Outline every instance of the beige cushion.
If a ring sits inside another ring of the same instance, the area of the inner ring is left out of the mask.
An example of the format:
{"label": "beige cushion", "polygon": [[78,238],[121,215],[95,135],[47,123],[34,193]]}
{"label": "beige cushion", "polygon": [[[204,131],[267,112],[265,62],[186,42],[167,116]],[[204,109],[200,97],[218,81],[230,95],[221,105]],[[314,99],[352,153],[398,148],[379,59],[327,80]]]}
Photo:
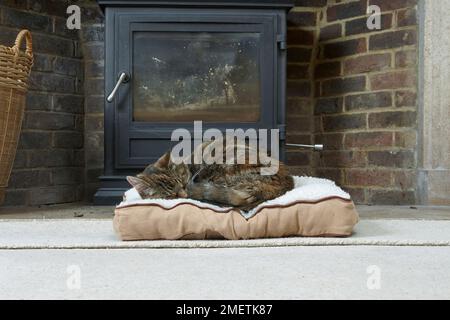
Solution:
{"label": "beige cushion", "polygon": [[168,210],[157,204],[136,204],[115,208],[114,229],[121,240],[155,240],[166,239],[170,240],[183,239],[228,239],[232,240],[245,239],[289,237],[297,236],[312,237],[337,237],[350,236],[355,225],[359,219],[353,201],[337,197],[332,197],[313,202],[297,202],[282,206],[278,205],[261,208],[255,216],[247,220],[237,210],[231,209],[226,213],[217,212],[210,208],[203,208],[190,203],[182,203]]}

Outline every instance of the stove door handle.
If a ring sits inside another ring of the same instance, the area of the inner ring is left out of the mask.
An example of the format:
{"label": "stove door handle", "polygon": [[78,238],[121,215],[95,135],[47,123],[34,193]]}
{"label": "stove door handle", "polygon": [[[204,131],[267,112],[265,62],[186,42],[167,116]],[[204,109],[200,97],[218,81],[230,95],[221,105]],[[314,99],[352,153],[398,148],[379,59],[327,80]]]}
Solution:
{"label": "stove door handle", "polygon": [[114,88],[110,94],[107,98],[107,102],[111,103],[114,99],[121,84],[123,83],[127,83],[130,79],[130,78],[129,74],[125,72],[121,72],[118,77],[118,80]]}

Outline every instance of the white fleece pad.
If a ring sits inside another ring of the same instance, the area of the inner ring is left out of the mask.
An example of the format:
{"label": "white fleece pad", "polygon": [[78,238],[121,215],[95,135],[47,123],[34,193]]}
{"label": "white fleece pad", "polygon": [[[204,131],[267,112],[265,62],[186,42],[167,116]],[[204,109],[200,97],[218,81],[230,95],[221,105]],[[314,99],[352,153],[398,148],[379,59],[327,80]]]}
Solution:
{"label": "white fleece pad", "polygon": [[[312,202],[316,202],[320,200],[332,197],[338,197],[343,199],[350,200],[350,195],[344,191],[331,180],[309,177],[300,177],[294,176],[294,189],[277,198],[262,203],[250,211],[246,212],[241,211],[242,216],[247,219],[252,217],[264,207],[276,205],[288,205],[299,201]],[[203,208],[211,209],[218,212],[229,212],[230,207],[223,207],[191,199],[175,199],[171,200],[163,199],[142,199],[137,191],[134,188],[127,191],[124,196],[124,201],[119,204],[116,208],[138,204],[154,204],[159,205],[167,209],[170,209],[181,203],[188,203]]]}

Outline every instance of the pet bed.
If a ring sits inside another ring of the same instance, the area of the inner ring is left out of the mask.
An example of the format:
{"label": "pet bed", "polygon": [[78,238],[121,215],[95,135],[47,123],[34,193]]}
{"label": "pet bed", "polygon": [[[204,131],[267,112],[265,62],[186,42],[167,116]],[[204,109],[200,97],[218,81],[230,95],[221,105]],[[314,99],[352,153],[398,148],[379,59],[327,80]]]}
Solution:
{"label": "pet bed", "polygon": [[249,212],[244,212],[231,208],[222,207],[189,199],[176,199],[172,200],[152,199],[142,200],[136,190],[132,189],[125,193],[123,202],[116,206],[114,220],[114,229],[120,239],[125,241],[134,240],[150,240],[227,239],[231,240],[246,239],[290,237],[294,236],[315,237],[341,237],[350,236],[355,225],[359,220],[358,214],[349,195],[336,185],[333,181],[309,177],[294,177],[295,188],[282,196],[272,200],[264,202]]}

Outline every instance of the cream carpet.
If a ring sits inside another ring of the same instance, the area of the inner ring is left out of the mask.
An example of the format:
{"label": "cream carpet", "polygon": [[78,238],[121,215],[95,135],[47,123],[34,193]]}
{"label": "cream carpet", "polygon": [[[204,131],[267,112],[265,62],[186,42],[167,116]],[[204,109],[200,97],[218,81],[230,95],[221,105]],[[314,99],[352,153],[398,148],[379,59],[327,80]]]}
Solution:
{"label": "cream carpet", "polygon": [[362,220],[356,227],[354,236],[347,238],[301,238],[267,239],[234,241],[220,240],[188,241],[148,241],[122,242],[117,239],[113,231],[112,222],[108,220],[81,220],[72,219],[68,220],[0,220],[0,249],[104,249],[137,248],[224,248],[257,247],[306,246],[336,246],[340,245],[349,246],[450,246],[450,221],[390,220]]}
{"label": "cream carpet", "polygon": [[[450,247],[421,247],[333,246],[323,247],[303,246],[295,247],[206,249],[170,249],[58,250],[0,250],[0,299],[200,299],[253,300],[306,299],[450,299]],[[368,283],[374,274],[371,270],[375,266],[379,271],[379,288],[369,288]],[[72,287],[74,277],[79,274],[79,287]],[[339,314],[345,310],[336,309]],[[351,310],[345,309],[346,314]]]}

